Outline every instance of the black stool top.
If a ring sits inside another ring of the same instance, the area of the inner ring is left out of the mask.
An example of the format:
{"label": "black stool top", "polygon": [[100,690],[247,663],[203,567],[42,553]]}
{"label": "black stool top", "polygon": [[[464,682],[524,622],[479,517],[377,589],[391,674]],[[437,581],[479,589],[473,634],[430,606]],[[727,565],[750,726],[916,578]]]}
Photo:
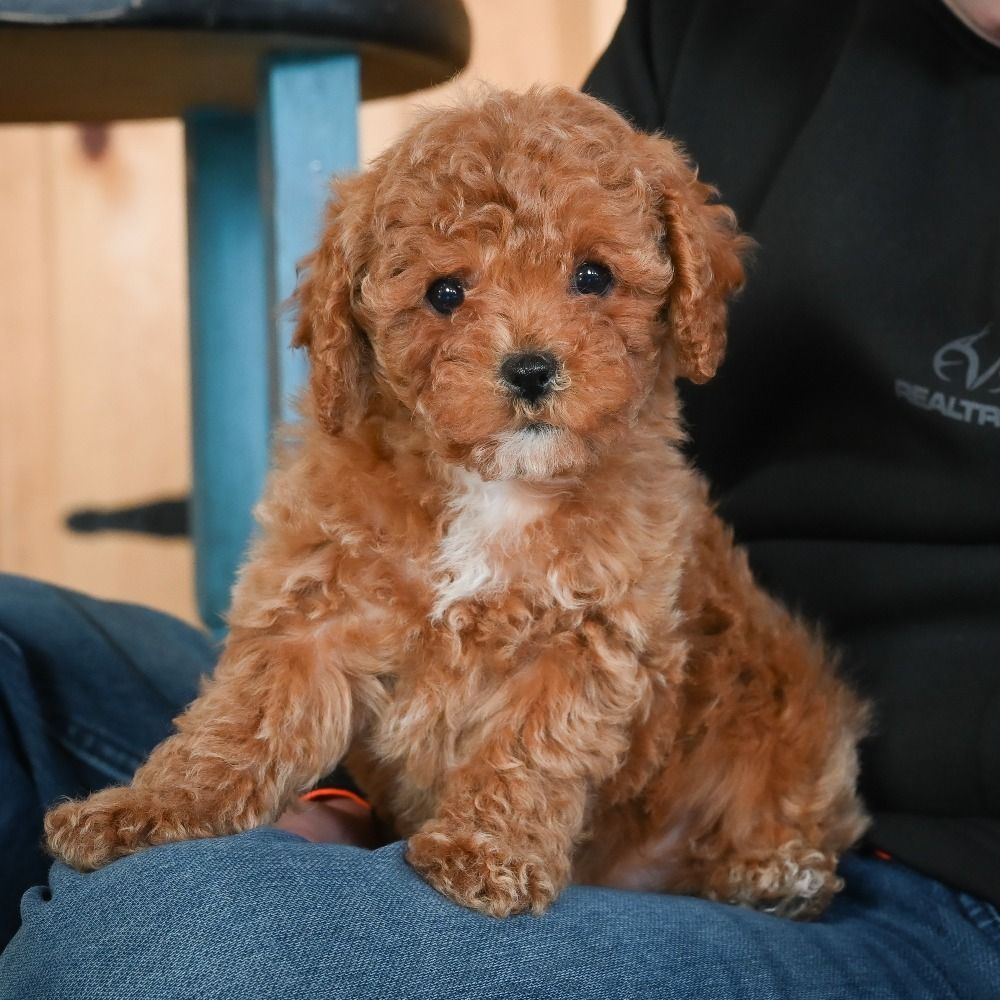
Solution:
{"label": "black stool top", "polygon": [[441,83],[464,67],[470,51],[470,26],[462,0],[0,0],[0,121],[102,120],[178,116],[194,106],[210,106],[249,109],[255,106],[260,59],[265,53],[351,51],[360,54],[362,97],[369,99],[407,92]]}

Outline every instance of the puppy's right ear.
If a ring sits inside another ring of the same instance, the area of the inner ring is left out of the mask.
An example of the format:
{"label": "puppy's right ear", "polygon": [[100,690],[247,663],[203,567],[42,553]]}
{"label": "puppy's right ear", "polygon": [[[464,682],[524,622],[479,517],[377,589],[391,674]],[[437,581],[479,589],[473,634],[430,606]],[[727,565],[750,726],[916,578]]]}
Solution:
{"label": "puppy's right ear", "polygon": [[358,177],[337,183],[334,197],[328,205],[320,245],[300,263],[301,279],[293,300],[299,310],[291,346],[307,348],[310,361],[309,391],[317,420],[328,433],[337,434],[364,415],[372,378],[371,347],[355,318],[354,302],[365,267],[365,227],[360,220],[367,215],[364,178]]}

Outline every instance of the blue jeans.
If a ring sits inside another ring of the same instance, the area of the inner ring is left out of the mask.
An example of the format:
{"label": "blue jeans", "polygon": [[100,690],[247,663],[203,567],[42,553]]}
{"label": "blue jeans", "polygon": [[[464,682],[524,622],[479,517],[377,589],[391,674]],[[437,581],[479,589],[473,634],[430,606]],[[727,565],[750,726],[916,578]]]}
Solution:
{"label": "blue jeans", "polygon": [[95,600],[84,595],[23,578],[0,574],[0,885],[0,948],[18,928],[17,902],[28,886],[44,881],[51,861],[41,848],[43,814],[61,796],[77,797],[109,784],[127,782],[152,747],[169,732],[172,718],[197,695],[199,677],[212,669],[216,652],[203,634],[170,617],[144,608]]}
{"label": "blue jeans", "polygon": [[[0,999],[295,998],[598,998],[865,998],[989,1000],[1000,996],[1000,916],[994,908],[895,863],[852,854],[842,864],[847,887],[820,922],[803,924],[695,899],[572,887],[544,917],[525,916],[499,921],[461,909],[433,891],[406,865],[400,843],[374,851],[312,843],[280,830],[260,829],[239,836],[160,846],[84,876],[56,864],[46,885],[29,889],[21,905],[23,925],[0,958]],[[16,684],[3,680],[1,763],[14,762],[23,803],[47,803],[60,791],[77,793],[83,784],[122,778],[168,727],[169,718],[189,697],[212,652],[196,633],[149,611],[94,602],[22,581],[0,579],[0,630],[7,632],[0,669],[23,679]],[[4,846],[24,841],[4,814]],[[11,627],[8,600],[21,609]]]}

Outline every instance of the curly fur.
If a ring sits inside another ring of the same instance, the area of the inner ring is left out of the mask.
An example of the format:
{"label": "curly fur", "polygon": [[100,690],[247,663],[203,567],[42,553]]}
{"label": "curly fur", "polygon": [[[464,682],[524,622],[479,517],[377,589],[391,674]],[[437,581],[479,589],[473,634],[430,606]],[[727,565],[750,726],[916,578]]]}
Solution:
{"label": "curly fur", "polygon": [[[458,107],[433,110],[365,173],[337,183],[320,245],[308,260],[295,341],[310,352],[311,376],[300,426],[288,434],[258,513],[262,532],[235,590],[228,643],[215,675],[130,785],[59,806],[46,819],[52,853],[85,870],[166,840],[225,834],[272,821],[291,800],[344,757],[381,814],[409,841],[408,859],[440,892],[494,916],[544,908],[569,881],[688,893],[805,917],[819,912],[837,889],[836,859],[861,833],[866,820],[855,793],[856,745],[865,715],[809,629],[756,586],[744,556],[711,509],[705,484],[684,460],[674,378],[709,379],[724,352],[726,297],[742,284],[745,237],[673,142],[636,132],[611,109],[563,88],[491,93]],[[506,355],[544,349],[561,362],[555,392],[535,407],[511,397],[497,371]],[[571,294],[571,274],[583,259],[607,264],[616,282],[605,296]],[[448,317],[424,301],[429,284],[447,274],[465,280],[467,301]]]}

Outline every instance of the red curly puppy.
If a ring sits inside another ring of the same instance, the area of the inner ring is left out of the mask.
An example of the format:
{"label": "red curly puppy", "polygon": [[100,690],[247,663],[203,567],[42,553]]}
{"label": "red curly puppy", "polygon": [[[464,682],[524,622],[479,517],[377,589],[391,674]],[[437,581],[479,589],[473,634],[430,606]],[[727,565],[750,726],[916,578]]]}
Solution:
{"label": "red curly puppy", "polygon": [[235,591],[228,644],[214,677],[128,785],[58,806],[46,819],[52,853],[84,871],[157,843],[231,833],[267,823],[343,757],[380,812],[409,843],[408,860],[438,890],[459,903],[494,915],[543,910],[569,881],[695,894],[801,917],[818,913],[839,887],[835,863],[866,821],[855,792],[856,746],[865,714],[810,631],[756,586],[743,555],[710,507],[705,482],[685,463],[674,379],[710,379],[724,353],[726,296],[742,283],[745,237],[671,141],[638,133],[607,106],[567,89],[534,89],[522,95],[494,92],[461,107],[431,112],[365,173],[339,183],[302,288],[296,343],[308,348],[312,369],[302,425],[285,445],[258,514],[262,531]]}

